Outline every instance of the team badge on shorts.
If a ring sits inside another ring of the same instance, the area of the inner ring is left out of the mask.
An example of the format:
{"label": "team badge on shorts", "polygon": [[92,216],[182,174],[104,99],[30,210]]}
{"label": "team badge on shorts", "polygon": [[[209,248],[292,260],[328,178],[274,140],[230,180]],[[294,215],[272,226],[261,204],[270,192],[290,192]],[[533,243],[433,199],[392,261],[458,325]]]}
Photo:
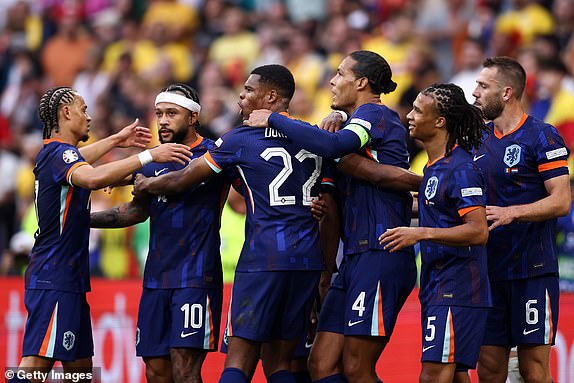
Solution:
{"label": "team badge on shorts", "polygon": [[72,349],[74,346],[75,340],[75,336],[73,332],[71,331],[66,331],[63,335],[63,342],[62,344],[64,348],[68,351]]}
{"label": "team badge on shorts", "polygon": [[78,156],[77,152],[71,149],[69,149],[65,151],[64,150],[63,157],[64,162],[68,164],[73,162],[77,161],[79,157]]}
{"label": "team badge on shorts", "polygon": [[438,187],[439,179],[435,176],[428,178],[427,184],[425,188],[425,195],[427,199],[432,199],[436,194]]}
{"label": "team badge on shorts", "polygon": [[514,144],[507,147],[506,146],[504,157],[504,162],[507,166],[511,168],[518,164],[520,162],[521,152],[521,148],[518,144]]}

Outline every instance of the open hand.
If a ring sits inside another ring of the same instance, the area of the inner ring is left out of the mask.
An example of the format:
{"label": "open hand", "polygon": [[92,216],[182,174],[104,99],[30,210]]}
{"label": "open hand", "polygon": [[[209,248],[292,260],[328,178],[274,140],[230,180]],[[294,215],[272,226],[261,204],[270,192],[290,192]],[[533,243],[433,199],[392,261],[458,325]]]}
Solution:
{"label": "open hand", "polygon": [[118,140],[117,146],[123,148],[127,147],[131,147],[146,148],[150,142],[152,137],[150,130],[147,128],[142,126],[138,126],[139,120],[137,117],[131,124],[123,128],[120,132],[116,133],[116,136]]}
{"label": "open hand", "polygon": [[406,247],[411,246],[415,244],[421,239],[420,232],[420,228],[416,227],[396,227],[398,228],[389,229],[384,232],[379,238],[379,244],[384,245],[384,249],[390,252],[394,252]]}
{"label": "open hand", "polygon": [[334,133],[338,131],[342,125],[343,123],[343,119],[340,113],[332,111],[329,115],[328,115],[320,122],[319,127],[320,129],[330,131],[328,132]]}

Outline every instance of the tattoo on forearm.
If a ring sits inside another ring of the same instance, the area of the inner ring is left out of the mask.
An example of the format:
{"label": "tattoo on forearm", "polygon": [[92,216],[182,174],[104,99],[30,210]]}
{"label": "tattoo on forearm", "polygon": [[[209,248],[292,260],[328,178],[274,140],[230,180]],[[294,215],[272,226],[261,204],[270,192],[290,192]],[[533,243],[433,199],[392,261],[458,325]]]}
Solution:
{"label": "tattoo on forearm", "polygon": [[121,205],[104,211],[93,213],[91,215],[91,226],[99,228],[118,228],[130,226],[143,221],[147,217],[147,213],[141,206],[131,203]]}

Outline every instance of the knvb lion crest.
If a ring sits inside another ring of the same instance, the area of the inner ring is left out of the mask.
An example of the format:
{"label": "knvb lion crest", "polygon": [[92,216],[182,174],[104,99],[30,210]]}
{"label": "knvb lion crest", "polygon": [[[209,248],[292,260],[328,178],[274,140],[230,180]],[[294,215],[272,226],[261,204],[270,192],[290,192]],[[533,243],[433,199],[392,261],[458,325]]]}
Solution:
{"label": "knvb lion crest", "polygon": [[427,199],[432,199],[436,194],[438,187],[439,179],[435,176],[434,176],[430,178],[429,179],[425,188],[425,195]]}
{"label": "knvb lion crest", "polygon": [[73,332],[71,331],[66,331],[63,335],[63,346],[67,351],[71,350],[74,346],[75,342],[75,336]]}
{"label": "knvb lion crest", "polygon": [[519,163],[520,162],[521,152],[521,148],[518,144],[514,144],[509,146],[505,149],[504,162],[508,167],[513,167]]}

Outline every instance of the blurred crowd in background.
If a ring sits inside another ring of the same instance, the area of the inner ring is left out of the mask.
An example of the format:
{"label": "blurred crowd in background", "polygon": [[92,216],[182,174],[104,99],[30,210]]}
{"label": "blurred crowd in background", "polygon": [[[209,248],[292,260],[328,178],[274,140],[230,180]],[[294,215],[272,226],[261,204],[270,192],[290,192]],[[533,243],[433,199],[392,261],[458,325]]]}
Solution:
{"label": "blurred crowd in background", "polygon": [[[21,275],[32,245],[35,228],[33,161],[42,144],[41,125],[37,112],[39,98],[51,86],[72,86],[84,97],[93,120],[90,129],[92,141],[110,135],[139,117],[140,123],[157,133],[152,104],[158,91],[171,82],[192,84],[201,94],[201,134],[214,139],[241,123],[237,97],[249,72],[258,65],[280,62],[293,72],[297,87],[289,112],[296,117],[317,124],[330,110],[329,81],[343,57],[354,50],[365,49],[379,53],[390,63],[398,89],[382,98],[384,103],[397,110],[404,120],[418,92],[433,82],[454,82],[463,88],[470,103],[483,58],[500,54],[517,58],[529,73],[524,101],[525,110],[557,127],[570,147],[574,150],[574,0],[181,0],[1,0],[0,5],[0,254],[0,275]],[[111,278],[139,277],[147,254],[147,224],[126,229],[93,230],[90,246],[92,274]],[[243,216],[225,207],[222,231],[222,251],[226,277],[229,281],[243,241]],[[558,222],[561,229],[558,238],[564,289],[574,289],[574,213]],[[92,211],[105,209],[131,199],[130,188],[118,188],[110,194],[100,191],[92,193]],[[427,159],[414,141],[410,145],[413,170],[420,173]],[[102,162],[130,154],[127,148],[111,152]]]}

